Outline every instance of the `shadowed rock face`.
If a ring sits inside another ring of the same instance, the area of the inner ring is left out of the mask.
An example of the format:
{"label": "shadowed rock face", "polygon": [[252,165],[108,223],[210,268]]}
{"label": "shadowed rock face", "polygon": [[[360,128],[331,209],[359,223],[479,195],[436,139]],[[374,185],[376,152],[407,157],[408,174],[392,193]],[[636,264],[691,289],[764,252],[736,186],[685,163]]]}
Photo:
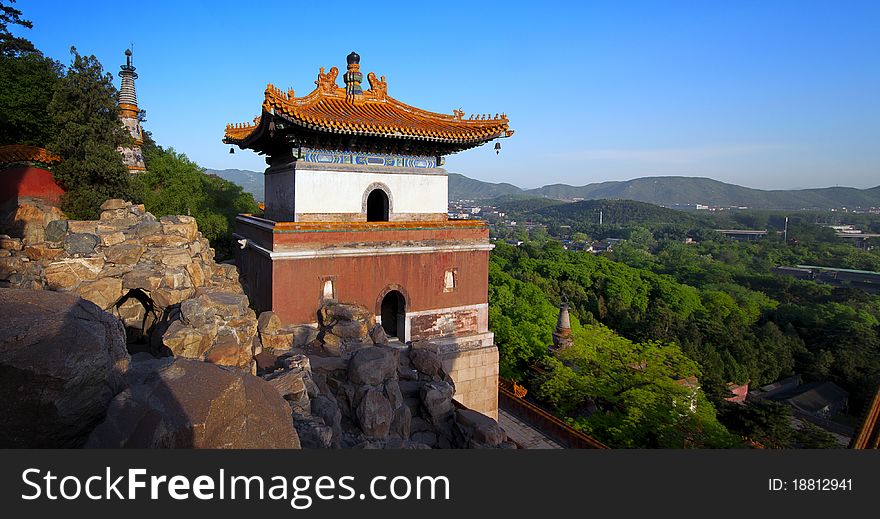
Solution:
{"label": "shadowed rock face", "polygon": [[114,315],[124,323],[132,353],[148,350],[155,356],[182,356],[253,371],[254,339],[257,335],[257,320],[239,283],[238,270],[232,265],[215,263],[209,242],[199,233],[195,219],[188,216],[164,216],[157,219],[140,205],[112,198],[103,204],[100,220],[84,221],[52,219],[50,224],[45,223],[50,216],[32,219],[35,231],[23,239],[0,236],[0,287],[45,289],[76,294]]}
{"label": "shadowed rock face", "polygon": [[275,448],[298,449],[300,444],[288,404],[271,384],[239,370],[183,358],[154,359],[144,354],[136,356],[125,378],[130,386],[111,402],[105,421],[95,429],[86,446],[101,448]]}
{"label": "shadowed rock face", "polygon": [[0,424],[0,447],[77,447],[82,445],[91,431],[104,417],[108,404],[124,387],[123,375],[129,364],[124,331],[120,321],[91,303],[71,294],[62,294],[45,291],[0,289]]}
{"label": "shadowed rock face", "polygon": [[288,403],[304,448],[379,448],[398,449],[421,448],[513,448],[504,432],[494,419],[469,410],[457,409],[453,402],[454,384],[444,369],[435,348],[427,343],[418,348],[398,343],[389,344],[382,334],[376,342],[371,331],[381,327],[365,307],[329,301],[319,312],[319,327],[314,332],[316,338],[299,348],[292,339],[284,341],[289,351],[267,348],[266,337],[281,336],[286,332],[269,312],[264,312],[259,319],[264,352],[257,356],[258,374],[268,381]]}

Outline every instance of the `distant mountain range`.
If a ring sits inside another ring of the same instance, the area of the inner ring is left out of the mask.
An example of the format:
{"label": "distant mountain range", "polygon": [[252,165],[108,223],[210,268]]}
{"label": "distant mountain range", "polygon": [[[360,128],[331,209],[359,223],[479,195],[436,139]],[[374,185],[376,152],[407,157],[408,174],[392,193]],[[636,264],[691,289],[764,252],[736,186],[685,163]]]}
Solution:
{"label": "distant mountain range", "polygon": [[511,184],[497,184],[482,182],[456,174],[449,174],[449,198],[453,200],[494,198],[507,195],[528,195],[566,201],[612,199],[633,200],[664,206],[703,204],[716,206],[770,209],[799,209],[856,208],[880,207],[880,186],[869,189],[839,187],[793,190],[759,190],[721,182],[707,178],[666,176],[662,177],[647,177],[624,181],[613,181],[577,186],[562,184],[547,185],[536,189],[514,191]]}
{"label": "distant mountain range", "polygon": [[[838,187],[792,190],[759,190],[699,177],[681,177],[675,176],[647,177],[624,181],[613,181],[577,186],[554,184],[535,189],[524,190],[509,183],[489,183],[470,178],[459,174],[449,173],[449,200],[486,200],[501,197],[516,199],[541,198],[566,201],[610,199],[632,200],[666,206],[703,204],[715,206],[794,210],[799,209],[857,208],[880,207],[880,186],[868,189]],[[258,201],[263,200],[263,173],[234,169],[206,171],[238,184],[253,194]]]}
{"label": "distant mountain range", "polygon": [[246,191],[252,193],[258,202],[262,202],[264,197],[264,176],[262,172],[257,172],[248,170],[232,169],[216,170],[206,169],[206,173],[215,175],[239,185]]}

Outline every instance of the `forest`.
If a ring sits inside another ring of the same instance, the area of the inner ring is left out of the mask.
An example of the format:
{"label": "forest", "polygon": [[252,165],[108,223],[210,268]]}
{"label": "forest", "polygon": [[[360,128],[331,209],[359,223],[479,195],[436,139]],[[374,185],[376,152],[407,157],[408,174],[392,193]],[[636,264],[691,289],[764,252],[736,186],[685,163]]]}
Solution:
{"label": "forest", "polygon": [[[832,381],[848,391],[851,414],[858,416],[880,381],[880,296],[844,286],[833,287],[771,273],[774,266],[808,264],[880,271],[880,253],[839,241],[816,221],[833,215],[738,211],[718,216],[695,215],[631,201],[590,201],[589,205],[614,218],[600,226],[595,218],[585,222],[584,202],[563,205],[514,201],[510,218],[543,222],[544,226],[498,230],[490,267],[490,324],[500,348],[502,376],[525,384],[535,398],[577,427],[616,447],[744,446],[752,442],[773,446],[830,446],[833,442],[816,427],[792,432],[785,409],[768,402],[740,406],[728,403],[729,385],[748,383],[752,389],[798,373],[806,381]],[[785,219],[789,215],[789,241],[774,233],[756,242],[739,242],[724,238],[713,230],[735,221],[738,227],[771,228]],[[560,301],[570,304],[575,346],[561,353],[548,351]],[[594,254],[564,248],[574,240],[606,237],[625,238],[610,253]],[[689,392],[696,404],[694,413],[680,413],[692,376],[697,378],[699,390]],[[858,215],[866,226],[876,225],[877,215]],[[519,236],[520,246],[508,245],[501,237]],[[851,424],[854,416],[840,416],[839,420]]]}

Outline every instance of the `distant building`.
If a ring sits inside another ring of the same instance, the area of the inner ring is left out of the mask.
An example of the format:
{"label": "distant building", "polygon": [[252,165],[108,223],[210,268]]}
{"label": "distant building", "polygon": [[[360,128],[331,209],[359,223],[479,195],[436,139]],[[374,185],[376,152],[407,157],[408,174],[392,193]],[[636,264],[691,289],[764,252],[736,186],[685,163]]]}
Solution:
{"label": "distant building", "polygon": [[729,229],[716,229],[717,232],[729,238],[740,241],[753,241],[767,236],[768,231],[764,230],[751,230]]}
{"label": "distant building", "polygon": [[613,252],[613,248],[619,243],[626,240],[618,238],[607,238],[597,241],[592,242],[589,248],[589,252],[597,253],[606,252]]}
{"label": "distant building", "polygon": [[849,393],[832,381],[815,381],[803,385],[800,375],[795,375],[749,392],[749,399],[769,400],[787,405],[792,409],[794,419],[808,421],[834,434],[842,445],[846,445],[854,435],[855,431],[852,427],[831,420],[835,415],[848,413],[849,404],[848,399]]}
{"label": "distant building", "polygon": [[794,267],[779,266],[772,269],[773,273],[790,276],[805,280],[811,280],[820,283],[858,288],[873,293],[880,293],[880,272],[806,265],[798,265]]}
{"label": "distant building", "polygon": [[747,398],[749,390],[749,383],[742,384],[728,383],[727,388],[733,395],[733,396],[725,398],[726,401],[734,403],[744,403]]}

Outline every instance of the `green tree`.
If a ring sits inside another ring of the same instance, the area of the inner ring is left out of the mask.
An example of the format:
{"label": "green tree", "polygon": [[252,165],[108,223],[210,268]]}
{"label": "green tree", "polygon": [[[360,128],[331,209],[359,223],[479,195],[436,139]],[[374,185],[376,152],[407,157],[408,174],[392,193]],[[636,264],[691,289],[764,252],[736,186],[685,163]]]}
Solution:
{"label": "green tree", "polygon": [[23,144],[46,147],[54,133],[53,118],[49,116],[48,107],[60,78],[62,68],[59,63],[36,52],[12,56],[0,54],[0,144]]}
{"label": "green tree", "polygon": [[11,6],[16,0],[0,0],[0,55],[7,56],[16,56],[21,54],[35,51],[33,43],[26,39],[12,35],[8,28],[9,25],[18,25],[29,29],[33,27],[32,22],[21,18],[21,11]]}
{"label": "green tree", "polygon": [[133,184],[142,195],[146,209],[158,217],[166,215],[189,215],[195,217],[202,233],[211,243],[219,259],[231,257],[235,243],[231,235],[236,215],[242,213],[255,213],[259,209],[252,195],[233,183],[205,173],[203,169],[184,155],[172,149],[165,150],[153,143],[151,139],[147,139],[143,148],[147,171],[136,176]]}
{"label": "green tree", "polygon": [[117,117],[116,94],[112,76],[105,72],[95,56],[83,56],[71,47],[72,61],[65,75],[58,83],[48,110],[57,131],[49,147],[64,159],[54,170],[54,175],[67,192],[62,201],[62,207],[70,217],[84,219],[95,218],[98,214],[101,203],[110,198],[136,199],[130,180],[130,175],[122,160],[118,147],[130,143],[130,137],[124,130]]}
{"label": "green tree", "polygon": [[795,432],[791,425],[791,411],[789,407],[769,400],[756,400],[741,404],[725,402],[719,407],[719,415],[730,431],[769,448],[789,448],[794,446]]}
{"label": "green tree", "polygon": [[[687,381],[699,375],[699,367],[676,346],[653,341],[634,343],[599,325],[579,326],[573,322],[574,345],[545,360],[546,373],[537,385],[536,395],[550,404],[577,427],[615,447],[654,447],[677,448],[697,446],[724,447],[732,445],[734,440],[717,420],[714,409],[699,389]],[[589,399],[599,409],[587,414],[577,413]]]}

